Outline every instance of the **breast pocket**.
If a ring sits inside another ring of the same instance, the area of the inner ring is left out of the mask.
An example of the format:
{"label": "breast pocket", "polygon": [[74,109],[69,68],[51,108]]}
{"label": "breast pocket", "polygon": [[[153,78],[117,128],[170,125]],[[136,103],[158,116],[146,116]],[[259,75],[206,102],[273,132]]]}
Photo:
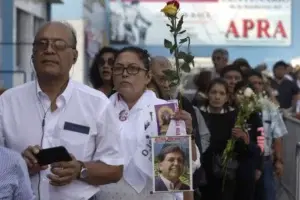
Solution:
{"label": "breast pocket", "polygon": [[81,160],[85,160],[85,156],[86,158],[88,144],[91,137],[92,133],[90,125],[83,125],[79,123],[68,122],[64,122],[64,123],[61,128],[62,128],[60,135],[60,140],[61,145],[65,147],[68,151],[70,153],[74,155],[76,159]]}

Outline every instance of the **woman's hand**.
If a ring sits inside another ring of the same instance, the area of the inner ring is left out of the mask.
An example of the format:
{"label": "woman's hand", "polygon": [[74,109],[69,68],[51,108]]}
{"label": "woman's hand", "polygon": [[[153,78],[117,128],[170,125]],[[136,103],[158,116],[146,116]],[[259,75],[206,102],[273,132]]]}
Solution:
{"label": "woman's hand", "polygon": [[242,129],[238,128],[233,128],[232,131],[232,135],[233,137],[242,139],[246,144],[249,144],[250,140],[249,142],[249,138],[248,133],[244,132]]}
{"label": "woman's hand", "polygon": [[191,114],[183,110],[178,110],[175,114],[173,118],[175,120],[183,120],[185,122],[187,134],[192,134],[193,130],[192,122],[192,118]]}

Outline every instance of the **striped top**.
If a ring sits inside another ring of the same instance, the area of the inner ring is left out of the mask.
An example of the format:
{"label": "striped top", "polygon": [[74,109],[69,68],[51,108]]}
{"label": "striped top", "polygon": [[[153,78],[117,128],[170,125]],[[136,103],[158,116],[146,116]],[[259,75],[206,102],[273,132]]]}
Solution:
{"label": "striped top", "polygon": [[26,164],[22,157],[17,153],[3,147],[0,147],[0,200],[33,200],[35,197],[32,190],[28,172]]}

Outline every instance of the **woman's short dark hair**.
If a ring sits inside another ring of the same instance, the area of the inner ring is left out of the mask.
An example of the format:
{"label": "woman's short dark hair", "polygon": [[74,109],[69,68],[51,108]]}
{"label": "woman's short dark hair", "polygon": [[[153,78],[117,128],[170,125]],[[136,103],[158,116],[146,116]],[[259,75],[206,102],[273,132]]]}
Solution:
{"label": "woman's short dark hair", "polygon": [[249,78],[253,76],[260,77],[258,78],[263,79],[263,77],[261,73],[256,70],[252,70],[248,72],[247,78]]}
{"label": "woman's short dark hair", "polygon": [[126,52],[131,52],[137,54],[138,57],[140,58],[144,65],[147,70],[149,70],[150,69],[151,57],[147,50],[143,49],[139,47],[133,46],[127,46],[129,47],[125,47],[119,50],[116,56],[116,59],[121,53]]}
{"label": "woman's short dark hair", "polygon": [[235,60],[232,64],[241,68],[243,66],[247,67],[249,70],[251,67],[248,61],[244,58],[239,58]]}
{"label": "woman's short dark hair", "polygon": [[[209,92],[212,88],[213,87],[218,84],[222,85],[223,86],[224,86],[227,96],[229,93],[228,85],[227,83],[224,79],[220,78],[216,78],[212,80],[209,84],[207,88],[206,94],[210,93]],[[204,101],[204,105],[208,106],[209,104],[209,100],[208,98]],[[226,109],[228,109],[228,103],[225,103],[223,107]]]}
{"label": "woman's short dark hair", "polygon": [[242,78],[243,77],[243,73],[240,68],[241,67],[239,67],[235,65],[228,65],[224,67],[220,74],[220,76],[224,78],[225,74],[231,71],[235,71],[241,74]]}
{"label": "woman's short dark hair", "polygon": [[111,53],[116,57],[118,50],[110,47],[104,47],[100,49],[99,49],[98,53],[95,56],[90,69],[89,76],[90,81],[93,87],[94,88],[96,89],[101,87],[102,85],[103,87],[103,81],[101,77],[100,76],[98,67],[99,63],[100,60],[102,56],[106,53]]}
{"label": "woman's short dark hair", "polygon": [[215,78],[217,79],[213,79],[209,84],[206,91],[207,95],[209,92],[212,88],[212,87],[218,84],[223,85],[225,89],[227,95],[229,92],[228,86],[227,82],[223,79],[221,78]]}

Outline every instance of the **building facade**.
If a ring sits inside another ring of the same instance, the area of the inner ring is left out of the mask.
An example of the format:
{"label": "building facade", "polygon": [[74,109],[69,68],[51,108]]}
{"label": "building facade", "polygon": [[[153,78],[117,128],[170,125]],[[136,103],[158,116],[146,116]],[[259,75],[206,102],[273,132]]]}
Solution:
{"label": "building facade", "polygon": [[[300,25],[297,20],[300,16],[300,12],[296,12],[300,6],[300,1],[296,0],[285,0],[281,2],[291,2],[291,9],[283,8],[289,11],[289,12],[282,11],[276,7],[272,8],[269,14],[278,11],[278,15],[281,14],[286,17],[285,25],[289,34],[289,39],[285,45],[278,45],[279,41],[275,40],[276,45],[272,44],[252,45],[242,45],[241,43],[237,45],[215,44],[198,44],[192,41],[191,42],[191,51],[195,57],[203,57],[207,58],[211,56],[211,54],[215,48],[227,48],[230,54],[230,60],[232,61],[237,58],[242,57],[246,58],[252,66],[265,62],[271,67],[277,60],[282,59],[289,62],[295,58],[300,56],[300,47],[297,43],[297,38],[300,33]],[[84,19],[85,25],[85,31],[88,24],[87,20],[88,16],[86,10],[86,3],[96,2],[94,0],[65,0],[63,5],[54,5],[52,10],[53,18],[57,20],[73,20]],[[146,43],[142,45],[145,48],[154,56],[158,55],[170,57],[169,51],[163,47],[163,39],[156,40],[161,42],[161,46],[157,42],[150,45]],[[110,36],[114,35],[110,29],[112,28],[111,23],[116,20],[117,15],[112,16],[112,12],[118,9],[123,10],[129,6],[124,5],[123,7],[117,7],[113,9],[106,8],[106,35]],[[212,0],[208,1],[204,0],[200,0],[196,2],[217,2],[221,3],[232,2],[266,2],[267,5],[276,4],[282,1],[269,1],[255,0],[251,1],[243,0],[236,1],[230,0]],[[128,5],[131,2],[137,2],[129,0],[124,1],[112,0],[102,0],[97,2],[103,2],[107,5],[113,2],[127,2]],[[153,27],[159,23],[164,23],[163,20],[154,20],[150,17],[150,21]],[[148,0],[140,0],[139,2],[152,3],[154,4],[162,1],[164,5],[165,0],[146,1]],[[153,6],[148,6],[148,11],[156,10],[159,14],[160,7],[153,8]],[[163,34],[158,34],[150,32],[146,34],[152,37],[160,36]],[[88,46],[85,44],[85,52],[89,50],[89,46],[93,45],[86,42]],[[84,68],[86,72],[90,66],[88,62],[86,62]],[[280,24],[277,25],[275,29],[282,32]],[[244,20],[243,24],[250,25],[251,21]],[[113,47],[120,48],[125,45],[112,45]],[[148,23],[140,20],[143,26],[147,26]],[[260,22],[260,26],[264,25],[265,21],[259,21],[257,27]],[[219,14],[227,10],[216,10]],[[195,17],[207,17],[207,15],[201,15]],[[253,30],[254,34],[259,29],[257,28]],[[207,35],[213,35],[210,30]],[[147,13],[144,9],[141,13]],[[122,26],[120,26],[118,30],[122,30]],[[85,37],[89,36],[86,31]],[[261,15],[265,13],[260,12]],[[93,19],[97,19],[95,16]],[[95,23],[98,25],[101,23]],[[232,26],[230,30],[233,30]],[[203,10],[204,6],[201,7]],[[273,17],[277,14],[272,15]],[[105,45],[106,42],[102,44]]]}
{"label": "building facade", "polygon": [[42,24],[51,19],[51,4],[56,3],[63,3],[63,0],[51,0],[38,2],[34,0],[11,0],[7,1],[0,1],[0,73],[0,87],[10,88],[17,85],[24,83],[32,79],[33,75],[33,67],[31,61],[32,43],[36,32]]}

